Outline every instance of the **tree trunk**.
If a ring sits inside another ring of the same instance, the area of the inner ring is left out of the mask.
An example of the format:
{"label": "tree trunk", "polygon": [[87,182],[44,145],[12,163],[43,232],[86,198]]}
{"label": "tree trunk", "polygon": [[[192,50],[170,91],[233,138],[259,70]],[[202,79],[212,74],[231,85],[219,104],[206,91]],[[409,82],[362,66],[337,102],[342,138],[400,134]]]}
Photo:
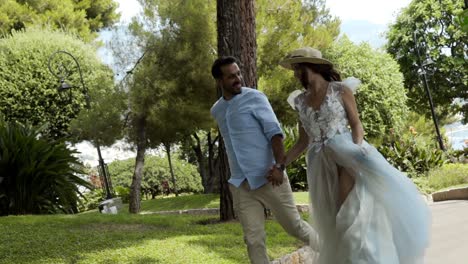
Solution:
{"label": "tree trunk", "polygon": [[234,56],[239,60],[242,73],[244,80],[246,86],[256,88],[257,84],[256,73],[256,39],[255,4],[255,0],[217,0],[217,21],[218,43],[218,56]]}
{"label": "tree trunk", "polygon": [[241,0],[240,11],[241,18],[240,19],[241,23],[241,27],[239,30],[242,37],[240,42],[241,46],[241,52],[240,57],[241,65],[244,81],[246,86],[254,88],[258,87],[257,86],[256,59],[256,51],[257,47],[256,38],[255,5],[255,0]]}
{"label": "tree trunk", "polygon": [[218,157],[218,161],[219,167],[218,165],[220,180],[220,221],[228,221],[236,218],[235,215],[233,205],[233,200],[231,192],[230,192],[228,180],[230,176],[230,172],[228,160],[225,148],[224,141],[221,136],[218,149],[219,152]]}
{"label": "tree trunk", "polygon": [[219,138],[219,136],[217,136],[212,142],[211,137],[211,132],[208,132],[207,138],[208,146],[208,182],[207,184],[209,188],[209,192],[207,193],[214,193],[219,191],[219,170],[217,170],[215,160],[215,145]]}
{"label": "tree trunk", "polygon": [[204,193],[207,194],[209,189],[208,184],[208,177],[205,164],[205,158],[202,151],[200,139],[196,132],[192,134],[193,138],[197,141],[196,145],[192,146],[192,148],[195,153],[195,155],[197,160],[199,172],[202,179],[202,184],[204,189]]}
{"label": "tree trunk", "polygon": [[175,176],[173,170],[172,162],[171,157],[171,147],[170,143],[163,143],[165,147],[168,159],[169,166],[171,175],[171,177],[173,185],[173,189],[176,196],[176,197],[178,196],[178,192],[176,182]]}
{"label": "tree trunk", "polygon": [[[232,55],[240,60],[240,67],[244,78],[245,86],[256,87],[256,48],[255,17],[254,0],[217,0],[217,22],[218,44],[218,56]],[[234,216],[234,212],[232,202],[232,196],[229,190],[228,180],[230,176],[228,162],[224,146],[224,141],[220,139],[219,149],[220,175],[220,191],[221,195],[220,200],[220,215],[221,221],[233,220]],[[219,90],[217,95],[221,96]]]}
{"label": "tree trunk", "polygon": [[134,214],[139,213],[140,209],[141,191],[141,184],[143,173],[145,154],[147,145],[146,138],[146,122],[145,117],[141,116],[137,122],[137,134],[136,132],[137,140],[137,152],[136,159],[135,168],[130,189],[129,212]]}

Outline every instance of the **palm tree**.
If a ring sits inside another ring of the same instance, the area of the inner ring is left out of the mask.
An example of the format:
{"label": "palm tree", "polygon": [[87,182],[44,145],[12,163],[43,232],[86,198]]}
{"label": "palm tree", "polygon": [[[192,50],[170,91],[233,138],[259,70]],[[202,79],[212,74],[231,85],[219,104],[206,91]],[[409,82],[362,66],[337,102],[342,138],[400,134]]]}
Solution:
{"label": "palm tree", "polygon": [[91,184],[78,176],[84,174],[82,165],[74,155],[75,151],[68,149],[63,141],[52,141],[40,135],[43,128],[36,129],[31,126],[12,121],[6,121],[0,117],[0,215],[39,214],[48,214],[61,212],[66,213],[78,213],[79,196],[83,197],[78,187],[92,188]]}

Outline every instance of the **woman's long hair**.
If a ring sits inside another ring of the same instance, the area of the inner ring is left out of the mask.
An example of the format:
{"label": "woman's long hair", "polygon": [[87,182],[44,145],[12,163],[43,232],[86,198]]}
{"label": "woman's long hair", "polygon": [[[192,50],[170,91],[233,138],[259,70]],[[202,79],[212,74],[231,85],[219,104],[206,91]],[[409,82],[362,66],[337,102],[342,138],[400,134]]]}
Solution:
{"label": "woman's long hair", "polygon": [[340,74],[334,69],[332,65],[326,64],[317,64],[305,63],[301,63],[299,64],[309,68],[315,72],[321,75],[325,80],[329,82],[334,81],[342,81]]}

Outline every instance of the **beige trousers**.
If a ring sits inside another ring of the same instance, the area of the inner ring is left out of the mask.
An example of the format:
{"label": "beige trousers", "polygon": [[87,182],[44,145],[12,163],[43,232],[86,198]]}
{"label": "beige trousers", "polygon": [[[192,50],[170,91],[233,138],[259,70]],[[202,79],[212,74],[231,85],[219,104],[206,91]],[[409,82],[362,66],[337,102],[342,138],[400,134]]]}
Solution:
{"label": "beige trousers", "polygon": [[235,212],[242,226],[244,235],[244,240],[247,246],[249,258],[252,264],[267,264],[269,261],[266,250],[265,241],[266,236],[265,231],[265,221],[264,208],[269,208],[279,223],[287,233],[309,244],[309,238],[314,232],[308,223],[302,220],[294,201],[289,181],[286,177],[283,184],[274,187],[270,182],[255,190],[251,190],[246,179],[238,188],[230,184],[229,186],[233,197],[233,203]]}

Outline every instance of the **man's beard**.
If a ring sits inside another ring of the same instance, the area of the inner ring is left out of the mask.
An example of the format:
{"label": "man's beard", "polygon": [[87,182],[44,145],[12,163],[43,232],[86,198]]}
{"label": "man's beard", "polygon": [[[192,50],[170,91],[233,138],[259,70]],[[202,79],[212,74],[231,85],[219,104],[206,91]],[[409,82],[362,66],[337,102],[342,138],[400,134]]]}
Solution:
{"label": "man's beard", "polygon": [[231,91],[234,93],[232,94],[237,94],[241,93],[240,89],[239,91],[236,91],[238,85],[239,87],[239,84],[242,88],[242,83],[240,82],[235,82],[237,83],[233,83]]}

